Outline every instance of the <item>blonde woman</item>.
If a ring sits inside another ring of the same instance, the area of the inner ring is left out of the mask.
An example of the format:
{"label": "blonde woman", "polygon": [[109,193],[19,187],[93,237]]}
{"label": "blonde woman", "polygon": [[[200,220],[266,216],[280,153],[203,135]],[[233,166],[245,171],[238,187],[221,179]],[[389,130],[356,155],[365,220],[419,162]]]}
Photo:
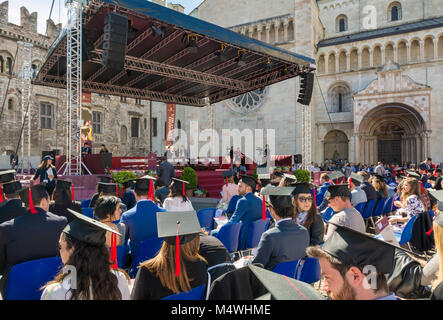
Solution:
{"label": "blonde woman", "polygon": [[408,178],[403,181],[402,185],[401,196],[401,201],[395,201],[394,204],[398,208],[397,215],[406,215],[406,217],[394,217],[389,220],[391,224],[400,223],[405,223],[409,221],[409,219],[418,214],[426,211],[424,203],[421,200],[421,194],[419,181],[414,178]]}
{"label": "blonde woman", "polygon": [[434,219],[433,226],[435,245],[436,250],[439,257],[439,269],[437,278],[432,284],[432,290],[433,292],[430,299],[433,300],[443,300],[443,240],[443,217],[439,211],[443,209],[443,202],[438,201],[438,210],[436,210],[436,218]]}
{"label": "blonde woman", "polygon": [[52,194],[54,189],[56,185],[55,179],[57,179],[57,173],[56,168],[53,164],[53,160],[55,160],[50,155],[46,155],[48,156],[45,156],[40,164],[37,168],[37,170],[32,180],[36,180],[39,176],[40,178],[40,182],[42,183],[46,183],[46,188],[50,198],[52,198]]}
{"label": "blonde woman", "polygon": [[376,199],[379,200],[383,198],[387,198],[388,196],[388,189],[383,177],[381,176],[376,175],[372,180],[371,182],[376,192]]}

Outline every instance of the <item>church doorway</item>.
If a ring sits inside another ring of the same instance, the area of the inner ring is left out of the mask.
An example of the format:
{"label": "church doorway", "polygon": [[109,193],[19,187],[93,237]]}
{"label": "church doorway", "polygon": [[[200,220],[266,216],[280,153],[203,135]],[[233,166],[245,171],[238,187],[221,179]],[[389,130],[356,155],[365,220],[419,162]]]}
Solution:
{"label": "church doorway", "polygon": [[325,160],[340,161],[348,160],[348,150],[349,140],[346,134],[342,131],[334,130],[327,133],[324,139],[324,156]]}

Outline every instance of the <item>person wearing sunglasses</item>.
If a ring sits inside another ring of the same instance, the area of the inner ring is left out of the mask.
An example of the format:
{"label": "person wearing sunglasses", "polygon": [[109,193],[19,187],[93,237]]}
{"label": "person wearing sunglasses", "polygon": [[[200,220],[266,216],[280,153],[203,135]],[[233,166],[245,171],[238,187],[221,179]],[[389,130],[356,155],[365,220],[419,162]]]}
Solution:
{"label": "person wearing sunglasses", "polygon": [[261,195],[268,195],[270,200],[266,201],[267,208],[275,221],[275,227],[267,230],[262,235],[255,255],[251,263],[259,263],[263,265],[265,269],[272,270],[277,265],[282,262],[298,260],[306,256],[306,249],[310,243],[309,234],[306,228],[296,223],[293,219],[293,208],[291,200],[291,194],[295,188],[291,187],[269,187],[261,190]]}
{"label": "person wearing sunglasses", "polygon": [[311,187],[310,183],[304,182],[290,185],[295,188],[292,194],[292,202],[294,209],[294,218],[295,222],[301,225],[307,229],[309,233],[310,237],[310,246],[318,245],[323,242],[324,232],[324,223],[322,218],[318,212],[317,208],[314,202],[314,199],[311,193]]}
{"label": "person wearing sunglasses", "polygon": [[361,215],[352,205],[350,200],[351,194],[347,184],[338,184],[329,186],[325,198],[329,205],[335,213],[328,222],[326,229],[326,234],[324,238],[325,241],[331,236],[336,229],[335,225],[338,224],[352,229],[362,233],[366,232],[365,223]]}

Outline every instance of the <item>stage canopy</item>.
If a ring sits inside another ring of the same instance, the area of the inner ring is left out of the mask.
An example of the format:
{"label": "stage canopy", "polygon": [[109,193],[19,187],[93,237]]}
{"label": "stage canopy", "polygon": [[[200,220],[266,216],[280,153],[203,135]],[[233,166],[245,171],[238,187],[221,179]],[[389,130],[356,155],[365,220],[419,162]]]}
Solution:
{"label": "stage canopy", "polygon": [[[90,44],[87,58],[82,65],[82,80],[83,91],[194,106],[205,106],[300,75],[315,70],[315,60],[270,45],[145,0],[128,0],[124,1],[112,0],[90,0],[84,10],[82,26],[84,31],[83,50]],[[129,26],[124,70],[112,70],[104,68],[101,64],[105,14],[111,11],[128,16]],[[66,88],[66,28],[52,46],[33,83],[53,87]]]}

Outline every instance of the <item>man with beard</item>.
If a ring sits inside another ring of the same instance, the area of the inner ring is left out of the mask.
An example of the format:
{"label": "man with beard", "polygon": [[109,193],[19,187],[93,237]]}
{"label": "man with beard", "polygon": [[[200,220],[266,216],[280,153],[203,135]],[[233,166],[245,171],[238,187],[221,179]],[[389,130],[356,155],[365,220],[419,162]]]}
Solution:
{"label": "man with beard", "polygon": [[336,225],[336,229],[330,238],[324,243],[323,247],[308,247],[306,251],[308,256],[314,258],[318,259],[321,269],[321,273],[324,280],[324,288],[330,297],[335,300],[398,300],[394,293],[390,293],[385,275],[392,272],[394,265],[395,246],[367,235],[343,226]]}

